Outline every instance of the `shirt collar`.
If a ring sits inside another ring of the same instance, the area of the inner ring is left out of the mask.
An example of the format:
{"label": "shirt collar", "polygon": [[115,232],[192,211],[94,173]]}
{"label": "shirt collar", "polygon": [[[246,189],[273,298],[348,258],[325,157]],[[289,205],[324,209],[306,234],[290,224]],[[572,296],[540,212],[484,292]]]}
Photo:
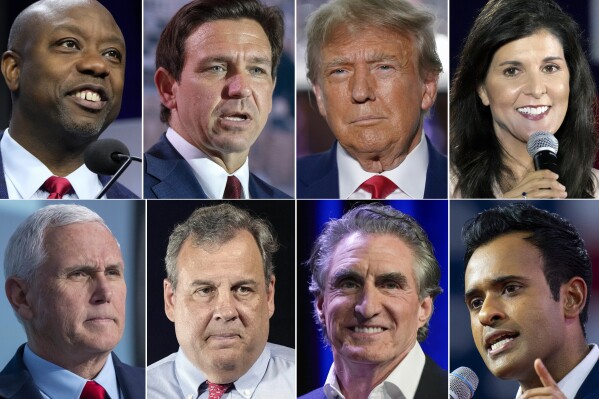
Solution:
{"label": "shirt collar", "polygon": [[[26,345],[24,349],[23,360],[37,387],[43,394],[50,398],[79,399],[87,380],[44,359],[37,355]],[[113,356],[109,355],[101,371],[94,379],[98,384],[102,385],[111,398],[119,398],[119,390],[112,357]]]}
{"label": "shirt collar", "polygon": [[[11,137],[7,128],[4,133],[0,142],[0,150],[2,154],[6,154],[2,158],[5,176],[7,181],[7,188],[9,192],[9,198],[21,199],[30,199],[34,196],[38,198],[46,198],[48,193],[36,195],[42,185],[53,173],[39,160]],[[92,172],[84,164],[66,177],[70,182],[76,194],[65,195],[64,199],[78,199],[76,198],[89,199],[94,198],[99,193],[103,186],[97,175]]]}
{"label": "shirt collar", "polygon": [[[392,181],[410,198],[423,198],[426,181],[426,175],[428,167],[428,145],[423,131],[419,143],[406,157],[401,164],[392,170],[382,172],[380,175],[387,177]],[[339,172],[339,180],[340,198],[347,198],[359,189],[360,185],[369,178],[377,174],[364,171],[357,160],[350,156],[344,148],[339,144],[337,147],[337,165]]]}
{"label": "shirt collar", "polygon": [[241,183],[243,191],[243,198],[249,198],[249,167],[247,158],[241,167],[232,174],[230,174],[223,168],[211,159],[202,151],[188,142],[179,134],[173,129],[169,127],[166,133],[166,138],[173,146],[177,151],[188,163],[192,169],[195,176],[205,193],[209,199],[222,199],[228,176],[233,175],[237,177]]}
{"label": "shirt collar", "polygon": [[[180,347],[175,359],[175,370],[176,376],[185,398],[191,397],[196,398],[199,386],[206,381],[206,377],[186,356]],[[248,371],[234,382],[235,390],[245,398],[250,399],[265,374],[271,355],[270,349],[266,345],[264,350]]]}
{"label": "shirt collar", "polygon": [[[576,394],[588,376],[599,359],[599,349],[596,344],[592,344],[590,352],[586,355],[584,359],[558,382],[558,387],[567,398],[574,398]],[[520,386],[516,394],[516,398],[520,397],[522,393],[522,389]]]}
{"label": "shirt collar", "polygon": [[[377,393],[376,397],[387,398],[413,398],[417,389],[425,364],[426,358],[418,342],[416,343],[406,356],[381,384],[377,385],[370,393]],[[340,389],[335,370],[334,363],[331,367],[323,388],[327,399],[345,399]],[[370,397],[375,395],[368,395]]]}

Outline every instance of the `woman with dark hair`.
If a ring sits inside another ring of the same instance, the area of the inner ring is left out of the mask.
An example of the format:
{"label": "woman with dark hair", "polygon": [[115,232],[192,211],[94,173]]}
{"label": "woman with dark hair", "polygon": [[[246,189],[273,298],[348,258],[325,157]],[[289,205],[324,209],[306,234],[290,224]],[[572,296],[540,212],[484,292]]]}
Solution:
{"label": "woman with dark hair", "polygon": [[[452,85],[451,96],[451,196],[469,198],[586,198],[599,197],[599,171],[593,168],[597,147],[594,116],[596,92],[589,65],[581,46],[579,26],[552,0],[490,0],[477,17],[466,41]],[[559,175],[547,170],[535,171],[533,160],[527,151],[527,142],[532,133],[542,131],[553,134],[559,143],[558,161]]]}

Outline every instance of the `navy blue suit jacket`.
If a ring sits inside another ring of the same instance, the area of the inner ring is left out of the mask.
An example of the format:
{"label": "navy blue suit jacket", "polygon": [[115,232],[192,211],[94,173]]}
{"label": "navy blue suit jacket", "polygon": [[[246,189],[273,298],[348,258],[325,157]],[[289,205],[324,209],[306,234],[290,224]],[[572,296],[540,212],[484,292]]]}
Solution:
{"label": "navy blue suit jacket", "polygon": [[593,368],[589,374],[576,394],[575,399],[595,399],[599,398],[599,360]]}
{"label": "navy blue suit jacket", "polygon": [[[413,399],[446,399],[448,395],[448,373],[437,365],[430,357],[426,356],[425,365],[416,391]],[[326,399],[322,386],[321,387],[298,398],[300,399]]]}
{"label": "navy blue suit jacket", "polygon": [[[144,198],[190,198],[203,199],[207,197],[188,163],[176,150],[163,134],[157,143],[152,146],[144,155]],[[291,198],[287,194],[268,184],[250,172],[249,183],[250,198]]]}
{"label": "navy blue suit jacket", "polygon": [[[124,186],[117,182],[106,192],[107,198],[112,199],[134,199],[138,198],[134,193],[129,190]],[[6,182],[4,175],[4,172],[2,160],[2,155],[0,151],[0,199],[9,199],[8,194]],[[111,177],[112,176],[98,175],[99,179],[103,185],[107,184]],[[0,133],[0,141],[2,138],[3,133]]]}
{"label": "navy blue suit jacket", "polygon": [[[35,384],[23,360],[24,344],[17,351],[15,355],[0,373],[0,398],[13,399],[41,399],[43,398],[39,390]],[[113,362],[119,387],[123,395],[124,399],[145,399],[145,368],[132,367],[122,363],[114,353],[112,353]]]}
{"label": "navy blue suit jacket", "polygon": [[[297,160],[297,198],[328,199],[338,199],[340,195],[339,192],[339,173],[336,158],[336,146],[339,144],[337,142],[327,151],[322,153],[310,155]],[[433,146],[427,136],[429,159],[425,185],[424,198],[447,198],[447,182],[448,178],[447,167],[447,158],[440,154]]]}

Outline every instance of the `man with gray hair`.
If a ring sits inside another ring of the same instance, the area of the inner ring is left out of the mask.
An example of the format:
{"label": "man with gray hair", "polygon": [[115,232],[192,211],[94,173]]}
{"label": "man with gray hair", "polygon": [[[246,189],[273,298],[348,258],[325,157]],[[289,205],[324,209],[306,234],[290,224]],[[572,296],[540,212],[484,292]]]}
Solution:
{"label": "man with gray hair", "polygon": [[124,263],[118,243],[100,216],[82,205],[49,205],[30,215],[11,236],[6,249],[4,263],[6,295],[17,317],[24,327],[28,342],[21,346],[13,358],[0,373],[0,397],[19,399],[66,398],[103,399],[108,398],[133,399],[144,398],[145,370],[123,364],[112,351],[122,338],[125,321],[126,288],[124,274]]}
{"label": "man with gray hair", "polygon": [[172,354],[148,367],[148,398],[231,398],[235,397],[254,398],[295,398],[295,355],[292,349],[267,342],[270,318],[274,312],[274,296],[275,282],[273,256],[279,246],[268,223],[231,204],[224,203],[197,209],[184,223],[177,226],[170,236],[165,259],[167,276],[163,284],[166,316],[173,322],[180,347],[178,352]]}
{"label": "man with gray hair", "polygon": [[321,116],[325,118],[337,141],[329,151],[299,159],[297,165],[297,198],[397,199],[402,198],[447,198],[447,159],[435,150],[423,131],[424,116],[436,100],[438,78],[443,66],[437,54],[433,28],[434,16],[413,5],[407,0],[330,0],[311,15],[307,24],[307,71]]}
{"label": "man with gray hair", "polygon": [[303,399],[365,399],[370,397],[391,398],[447,398],[447,373],[423,352],[419,344],[427,337],[429,320],[433,311],[433,299],[443,291],[439,285],[440,269],[427,235],[413,218],[390,207],[379,204],[365,204],[348,211],[341,219],[329,221],[313,246],[311,256],[307,263],[311,272],[310,290],[314,297],[315,318],[322,330],[323,339],[330,345],[333,355],[333,363],[324,386],[304,395]]}

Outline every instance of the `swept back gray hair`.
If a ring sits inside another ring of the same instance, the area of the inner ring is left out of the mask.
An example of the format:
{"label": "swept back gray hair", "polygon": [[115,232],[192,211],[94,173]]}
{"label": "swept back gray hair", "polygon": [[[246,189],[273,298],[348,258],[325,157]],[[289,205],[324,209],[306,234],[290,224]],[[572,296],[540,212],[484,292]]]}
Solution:
{"label": "swept back gray hair", "polygon": [[[440,278],[440,269],[434,254],[434,250],[424,230],[412,217],[391,207],[376,203],[372,203],[358,206],[345,213],[342,218],[329,220],[313,246],[311,256],[307,263],[311,273],[311,278],[309,289],[314,296],[316,301],[323,294],[329,269],[331,265],[332,257],[337,246],[345,237],[357,232],[367,234],[390,234],[402,240],[413,252],[416,263],[413,267],[420,299],[430,296],[432,300],[443,291],[439,284]],[[420,343],[428,336],[429,322],[418,329],[417,338]],[[323,332],[323,339],[327,339],[325,327],[320,321],[319,317],[315,314],[315,318],[320,325]]]}
{"label": "swept back gray hair", "polygon": [[17,277],[31,283],[39,266],[46,260],[47,255],[44,244],[47,229],[83,222],[97,222],[110,230],[99,215],[84,206],[72,204],[58,204],[44,207],[38,210],[25,219],[17,228],[10,238],[5,251],[4,264],[5,279],[12,277]]}
{"label": "swept back gray hair", "polygon": [[224,203],[219,205],[200,208],[194,211],[186,221],[176,226],[169,238],[165,260],[167,276],[167,280],[176,288],[178,275],[177,270],[177,258],[183,244],[189,238],[194,245],[208,246],[224,244],[234,238],[240,230],[245,230],[251,233],[255,240],[259,249],[263,263],[265,279],[267,285],[274,273],[273,256],[279,246],[273,234],[272,229],[268,221],[251,215],[248,211],[238,208],[228,203]]}
{"label": "swept back gray hair", "polygon": [[320,59],[320,51],[327,42],[336,28],[340,26],[361,27],[361,28],[374,27],[390,30],[412,38],[418,58],[418,67],[422,78],[431,72],[437,75],[442,72],[442,64],[437,52],[433,26],[435,19],[433,14],[418,7],[406,0],[331,0],[317,9],[309,18],[306,26],[307,36],[307,77],[313,84],[317,83],[319,75]]}

